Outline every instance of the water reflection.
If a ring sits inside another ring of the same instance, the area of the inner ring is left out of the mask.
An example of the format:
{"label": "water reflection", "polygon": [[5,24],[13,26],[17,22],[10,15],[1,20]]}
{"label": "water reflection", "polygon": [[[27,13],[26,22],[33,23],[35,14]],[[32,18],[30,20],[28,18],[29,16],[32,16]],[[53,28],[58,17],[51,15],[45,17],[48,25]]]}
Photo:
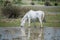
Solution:
{"label": "water reflection", "polygon": [[[10,28],[0,28],[0,40],[28,40],[30,38],[32,40],[39,40],[41,38],[38,37],[40,32],[40,28],[23,28],[17,27],[13,28],[14,27]],[[60,27],[44,27],[44,33],[43,31],[44,36],[44,40],[60,40]]]}

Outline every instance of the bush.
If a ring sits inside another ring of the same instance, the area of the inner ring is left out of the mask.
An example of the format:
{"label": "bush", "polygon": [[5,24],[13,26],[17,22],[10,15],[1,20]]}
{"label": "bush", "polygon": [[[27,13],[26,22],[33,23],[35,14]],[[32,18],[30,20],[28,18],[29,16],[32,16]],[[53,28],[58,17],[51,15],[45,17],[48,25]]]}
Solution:
{"label": "bush", "polygon": [[20,11],[19,7],[15,6],[13,6],[11,2],[7,0],[7,1],[4,2],[4,5],[1,10],[2,10],[2,14],[7,17],[10,18],[16,18],[20,15]]}
{"label": "bush", "polygon": [[17,18],[20,14],[20,9],[16,6],[6,6],[2,8],[2,14],[7,17],[10,18]]}
{"label": "bush", "polygon": [[45,2],[45,6],[51,6],[53,5],[49,2]]}
{"label": "bush", "polygon": [[35,3],[33,2],[31,2],[31,5],[35,5]]}
{"label": "bush", "polygon": [[56,6],[58,6],[58,3],[53,4]]}

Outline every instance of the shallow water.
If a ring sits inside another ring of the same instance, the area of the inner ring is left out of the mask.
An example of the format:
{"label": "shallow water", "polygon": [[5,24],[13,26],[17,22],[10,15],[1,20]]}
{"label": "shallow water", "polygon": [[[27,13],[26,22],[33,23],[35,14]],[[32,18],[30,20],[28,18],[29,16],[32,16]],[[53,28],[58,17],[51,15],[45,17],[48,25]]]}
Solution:
{"label": "shallow water", "polygon": [[50,27],[45,27],[44,30],[44,40],[60,40],[60,27],[54,27],[56,28]]}
{"label": "shallow water", "polygon": [[[20,27],[5,27],[5,28],[3,27],[3,28],[2,27],[0,28],[0,40],[6,39],[7,40],[8,39],[8,40],[13,40],[14,38],[15,40],[23,40],[27,38],[26,36],[23,36],[23,38],[22,38],[21,28]],[[60,27],[55,27],[55,28],[54,27],[44,27],[44,31],[43,34],[44,34],[44,40],[60,40]],[[36,32],[39,33],[40,29],[39,28],[31,28],[31,32]],[[25,28],[27,30],[25,32],[28,33],[27,28]],[[23,39],[23,38],[25,38]]]}

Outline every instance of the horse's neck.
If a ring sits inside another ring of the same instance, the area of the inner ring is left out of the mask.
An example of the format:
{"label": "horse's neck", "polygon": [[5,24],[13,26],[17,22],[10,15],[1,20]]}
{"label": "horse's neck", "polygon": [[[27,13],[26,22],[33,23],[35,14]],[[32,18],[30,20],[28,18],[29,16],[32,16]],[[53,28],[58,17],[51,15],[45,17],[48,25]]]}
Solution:
{"label": "horse's neck", "polygon": [[25,21],[27,20],[28,16],[26,13],[23,18]]}
{"label": "horse's neck", "polygon": [[24,19],[26,19],[27,18],[27,14],[25,14],[23,18]]}

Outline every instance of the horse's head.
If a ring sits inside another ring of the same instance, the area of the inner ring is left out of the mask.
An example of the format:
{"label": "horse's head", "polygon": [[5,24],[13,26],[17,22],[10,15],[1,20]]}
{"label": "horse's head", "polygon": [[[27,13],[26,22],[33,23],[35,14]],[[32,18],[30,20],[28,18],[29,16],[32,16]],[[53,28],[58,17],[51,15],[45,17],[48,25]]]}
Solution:
{"label": "horse's head", "polygon": [[21,22],[21,26],[25,26],[24,25],[27,20],[27,18],[22,18]]}
{"label": "horse's head", "polygon": [[23,18],[21,21],[21,27],[24,26],[25,20]]}

